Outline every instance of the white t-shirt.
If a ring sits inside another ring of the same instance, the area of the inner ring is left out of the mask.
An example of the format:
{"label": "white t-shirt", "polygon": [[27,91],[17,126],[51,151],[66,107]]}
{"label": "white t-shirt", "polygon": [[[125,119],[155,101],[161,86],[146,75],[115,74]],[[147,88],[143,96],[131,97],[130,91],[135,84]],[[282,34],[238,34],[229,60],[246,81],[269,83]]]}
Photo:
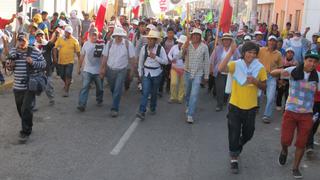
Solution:
{"label": "white t-shirt", "polygon": [[101,58],[97,57],[94,57],[95,45],[97,44],[93,43],[89,42],[91,41],[86,41],[83,46],[81,50],[81,55],[82,55],[86,56],[84,58],[83,71],[93,74],[99,74],[101,63]]}
{"label": "white t-shirt", "polygon": [[[289,75],[288,77],[280,77],[283,79],[289,79],[289,84],[291,80],[292,82],[293,80],[293,78],[291,76],[291,72],[292,72],[294,68],[297,68],[295,66],[289,67],[284,70],[286,71],[290,74]],[[309,79],[310,73],[308,73],[304,71],[304,80],[308,81],[307,80]],[[317,87],[318,90],[320,90],[320,82],[319,80]],[[317,73],[320,81],[320,74],[317,70]]]}

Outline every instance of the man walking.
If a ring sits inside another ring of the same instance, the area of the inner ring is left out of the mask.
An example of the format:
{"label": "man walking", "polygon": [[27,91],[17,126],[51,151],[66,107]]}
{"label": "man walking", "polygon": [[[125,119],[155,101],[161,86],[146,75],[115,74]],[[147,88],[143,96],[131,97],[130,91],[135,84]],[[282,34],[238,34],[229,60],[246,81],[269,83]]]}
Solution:
{"label": "man walking", "polygon": [[101,78],[106,74],[113,100],[111,110],[111,116],[116,117],[118,116],[121,97],[125,80],[126,79],[127,71],[129,64],[131,68],[134,63],[135,57],[135,50],[131,42],[126,39],[127,35],[126,31],[123,28],[117,27],[114,30],[112,37],[113,39],[109,41],[109,42],[105,47],[103,51],[103,58],[100,73]]}
{"label": "man walking", "polygon": [[[76,53],[79,60],[80,58],[80,47],[78,42],[72,35],[73,30],[71,26],[67,26],[64,30],[64,32],[65,32],[63,37],[59,37],[55,44],[55,48],[53,52],[53,59],[55,64],[58,64],[58,74],[64,82],[64,92],[63,97],[68,97],[69,95],[69,91],[71,83],[73,70],[74,60],[74,53]],[[59,50],[59,61],[58,63],[57,54],[57,50]]]}
{"label": "man walking", "polygon": [[203,75],[206,82],[209,77],[209,51],[207,45],[201,42],[201,38],[202,32],[200,29],[196,28],[191,32],[191,41],[188,39],[184,46],[182,48],[182,53],[185,59],[185,81],[186,101],[187,111],[186,109],[187,118],[186,122],[191,124],[194,122],[193,118],[195,111],[201,82]]}
{"label": "man walking", "polygon": [[145,114],[147,106],[148,100],[149,95],[151,95],[150,110],[150,114],[153,115],[156,113],[157,99],[157,95],[159,88],[163,70],[162,71],[161,65],[165,65],[168,64],[167,54],[162,46],[157,42],[161,39],[159,31],[154,30],[150,30],[149,34],[145,37],[148,38],[148,44],[142,47],[139,57],[138,71],[140,76],[142,80],[142,95],[140,103],[139,111],[136,116],[142,120],[146,119],[145,118]]}
{"label": "man walking", "polygon": [[77,108],[80,112],[84,112],[86,108],[89,91],[91,82],[94,82],[96,86],[96,96],[97,106],[101,106],[103,102],[103,78],[100,78],[99,75],[101,64],[101,57],[104,46],[104,42],[98,40],[98,36],[99,32],[96,28],[92,28],[89,33],[89,41],[86,41],[83,46],[81,51],[80,60],[78,64],[78,74],[81,74],[82,69],[82,87],[80,91],[79,98],[78,106]]}

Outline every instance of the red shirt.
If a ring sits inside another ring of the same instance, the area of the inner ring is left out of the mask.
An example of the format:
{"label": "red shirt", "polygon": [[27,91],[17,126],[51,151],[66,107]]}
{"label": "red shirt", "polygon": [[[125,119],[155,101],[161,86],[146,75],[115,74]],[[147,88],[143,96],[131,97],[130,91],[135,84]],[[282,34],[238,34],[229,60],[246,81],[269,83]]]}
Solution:
{"label": "red shirt", "polygon": [[[320,102],[320,90],[318,89],[315,94],[314,102],[315,101],[316,102]],[[317,71],[320,72],[320,66],[319,64],[316,68]]]}
{"label": "red shirt", "polygon": [[0,16],[0,29],[5,29],[6,26],[11,23],[11,21],[7,19],[2,19]]}

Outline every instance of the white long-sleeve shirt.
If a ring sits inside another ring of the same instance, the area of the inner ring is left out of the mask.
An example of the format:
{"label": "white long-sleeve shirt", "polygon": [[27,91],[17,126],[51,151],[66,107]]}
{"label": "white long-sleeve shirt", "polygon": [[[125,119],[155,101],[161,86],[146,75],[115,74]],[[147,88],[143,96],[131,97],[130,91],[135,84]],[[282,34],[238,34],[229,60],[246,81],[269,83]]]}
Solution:
{"label": "white long-sleeve shirt", "polygon": [[[149,74],[152,78],[153,77],[159,76],[162,72],[161,65],[165,65],[168,64],[168,61],[166,53],[163,47],[161,47],[160,55],[153,59],[152,58],[148,56],[145,62],[144,63],[145,53],[145,46],[143,46],[140,52],[139,58],[139,62],[138,67],[139,76],[142,77],[143,75],[147,77]],[[152,53],[156,54],[157,49],[159,45],[157,44],[151,51]],[[146,68],[146,67],[150,67],[150,68]],[[151,67],[153,69],[150,69]],[[143,73],[144,71],[144,75]]]}
{"label": "white long-sleeve shirt", "polygon": [[168,54],[168,59],[171,61],[176,60],[176,62],[171,65],[175,66],[176,68],[183,69],[184,69],[184,63],[183,61],[181,52],[179,48],[179,47],[178,43],[177,45],[174,45],[171,49]]}

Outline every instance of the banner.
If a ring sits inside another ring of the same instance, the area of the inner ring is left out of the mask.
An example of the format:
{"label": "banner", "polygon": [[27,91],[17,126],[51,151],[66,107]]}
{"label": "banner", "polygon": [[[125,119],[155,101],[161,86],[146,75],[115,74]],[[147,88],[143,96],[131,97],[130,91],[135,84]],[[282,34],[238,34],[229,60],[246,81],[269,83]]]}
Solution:
{"label": "banner", "polygon": [[99,32],[103,32],[102,31],[104,24],[106,11],[107,5],[108,4],[107,0],[105,0],[105,1],[101,3],[97,14],[96,23],[95,21],[96,26],[99,31]]}
{"label": "banner", "polygon": [[221,29],[224,33],[229,32],[231,24],[232,15],[233,11],[233,7],[231,1],[233,0],[224,0],[224,4],[223,9],[221,15],[220,21],[220,25]]}

